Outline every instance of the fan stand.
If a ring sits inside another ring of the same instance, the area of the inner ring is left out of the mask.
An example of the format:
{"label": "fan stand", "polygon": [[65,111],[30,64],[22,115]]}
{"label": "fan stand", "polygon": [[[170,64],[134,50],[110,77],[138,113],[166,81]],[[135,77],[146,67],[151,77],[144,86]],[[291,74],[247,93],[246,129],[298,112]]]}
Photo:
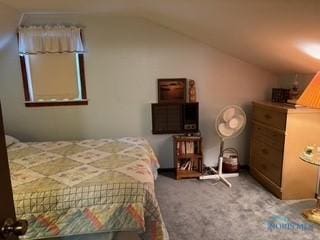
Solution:
{"label": "fan stand", "polygon": [[226,174],[222,173],[223,155],[224,141],[222,140],[220,144],[220,150],[218,167],[218,171],[213,168],[214,167],[209,167],[210,170],[214,172],[214,174],[210,175],[204,175],[199,177],[200,180],[211,179],[213,179],[221,181],[229,187],[230,187],[231,189],[232,185],[226,178],[234,177],[238,177],[239,175],[239,173],[228,173]]}

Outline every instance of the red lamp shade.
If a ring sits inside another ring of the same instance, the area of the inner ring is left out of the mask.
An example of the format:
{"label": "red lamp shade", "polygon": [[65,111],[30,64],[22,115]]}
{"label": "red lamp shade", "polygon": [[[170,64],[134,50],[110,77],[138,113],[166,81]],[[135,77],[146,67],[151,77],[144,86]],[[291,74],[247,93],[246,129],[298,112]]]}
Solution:
{"label": "red lamp shade", "polygon": [[307,107],[316,108],[320,108],[320,72],[317,72],[317,73],[311,81],[300,97],[297,102],[297,104],[302,105]]}

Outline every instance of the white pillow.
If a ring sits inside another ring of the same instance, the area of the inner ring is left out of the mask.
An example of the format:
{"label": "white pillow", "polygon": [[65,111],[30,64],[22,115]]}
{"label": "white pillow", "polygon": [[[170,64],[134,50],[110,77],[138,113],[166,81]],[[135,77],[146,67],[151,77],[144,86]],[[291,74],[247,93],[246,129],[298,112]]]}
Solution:
{"label": "white pillow", "polygon": [[6,147],[7,147],[15,143],[21,142],[19,140],[11,136],[7,135],[5,135]]}

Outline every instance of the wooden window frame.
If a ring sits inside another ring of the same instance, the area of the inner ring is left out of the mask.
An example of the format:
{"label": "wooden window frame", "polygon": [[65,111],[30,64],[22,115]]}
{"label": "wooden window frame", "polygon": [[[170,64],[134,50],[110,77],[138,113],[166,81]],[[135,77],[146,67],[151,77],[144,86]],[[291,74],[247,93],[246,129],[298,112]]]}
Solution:
{"label": "wooden window frame", "polygon": [[[30,96],[28,78],[26,66],[25,57],[24,55],[20,55],[20,59],[21,71],[23,83],[24,92],[25,100],[25,106],[28,107],[40,107],[61,106],[82,105],[88,105],[88,102],[86,90],[85,76],[84,59],[84,54],[82,53],[78,53],[77,56],[78,57],[80,82],[81,94],[82,99],[77,100],[65,101],[31,101],[31,97]],[[19,41],[19,35],[17,32],[17,38]],[[81,34],[81,39],[82,37],[82,31]]]}

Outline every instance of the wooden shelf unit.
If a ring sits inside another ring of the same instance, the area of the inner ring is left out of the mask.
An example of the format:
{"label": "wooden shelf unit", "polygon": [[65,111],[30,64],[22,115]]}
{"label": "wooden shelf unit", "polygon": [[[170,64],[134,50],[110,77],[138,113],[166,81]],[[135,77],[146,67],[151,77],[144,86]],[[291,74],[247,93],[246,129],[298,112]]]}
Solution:
{"label": "wooden shelf unit", "polygon": [[200,136],[196,136],[175,135],[173,138],[174,161],[175,165],[176,179],[191,178],[197,178],[202,174],[203,166],[202,143],[202,139]]}

